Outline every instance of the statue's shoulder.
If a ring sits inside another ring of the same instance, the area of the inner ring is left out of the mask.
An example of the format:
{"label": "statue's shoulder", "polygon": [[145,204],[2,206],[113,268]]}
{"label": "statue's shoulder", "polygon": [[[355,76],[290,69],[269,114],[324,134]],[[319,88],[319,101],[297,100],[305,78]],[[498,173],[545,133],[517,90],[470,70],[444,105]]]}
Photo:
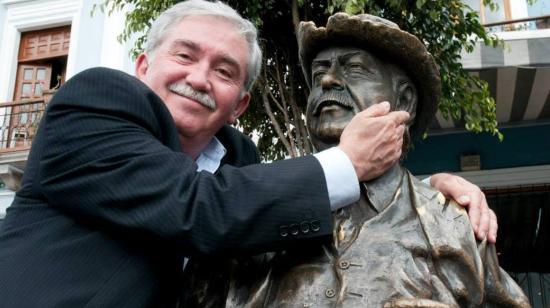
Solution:
{"label": "statue's shoulder", "polygon": [[453,200],[448,199],[440,192],[429,185],[419,180],[407,171],[407,175],[409,182],[413,204],[429,241],[437,246],[443,245],[452,247],[475,246],[476,241],[474,235],[466,210]]}
{"label": "statue's shoulder", "polygon": [[439,278],[455,296],[465,293],[469,295],[471,302],[479,304],[483,301],[484,274],[482,259],[479,253],[477,244],[466,210],[453,201],[446,199],[441,193],[416,179],[408,173],[412,201],[430,248],[430,253]]}

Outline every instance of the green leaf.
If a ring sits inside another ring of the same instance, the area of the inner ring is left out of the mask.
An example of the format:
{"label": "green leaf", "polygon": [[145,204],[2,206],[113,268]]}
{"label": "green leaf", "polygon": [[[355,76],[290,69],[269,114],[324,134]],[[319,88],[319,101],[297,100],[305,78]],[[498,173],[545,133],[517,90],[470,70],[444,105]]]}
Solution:
{"label": "green leaf", "polygon": [[417,9],[421,9],[423,7],[427,0],[416,0],[416,7]]}

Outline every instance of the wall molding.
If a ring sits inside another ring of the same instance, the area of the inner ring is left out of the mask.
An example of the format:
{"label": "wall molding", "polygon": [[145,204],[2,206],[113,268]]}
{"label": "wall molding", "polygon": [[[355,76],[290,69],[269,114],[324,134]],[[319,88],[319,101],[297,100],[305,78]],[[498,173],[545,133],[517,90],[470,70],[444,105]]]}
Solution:
{"label": "wall molding", "polygon": [[[482,188],[490,188],[511,187],[544,184],[550,184],[550,165],[540,165],[536,166],[509,168],[463,172],[456,172],[452,174],[460,176]],[[418,178],[424,178],[429,175],[419,175]]]}

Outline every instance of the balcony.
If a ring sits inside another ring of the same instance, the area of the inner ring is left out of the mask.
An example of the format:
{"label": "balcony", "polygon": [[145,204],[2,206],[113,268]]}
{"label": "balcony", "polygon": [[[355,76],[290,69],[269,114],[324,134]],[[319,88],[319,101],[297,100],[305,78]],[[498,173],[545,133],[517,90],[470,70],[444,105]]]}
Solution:
{"label": "balcony", "polygon": [[510,32],[519,31],[528,31],[550,29],[550,15],[543,15],[541,16],[516,19],[489,23],[483,24],[489,32],[494,33]]}
{"label": "balcony", "polygon": [[31,145],[46,106],[54,91],[45,93],[44,97],[36,99],[26,99],[18,101],[0,103],[0,177],[6,186],[11,190],[16,191],[19,187]]}
{"label": "balcony", "polygon": [[462,52],[462,63],[465,68],[471,70],[478,70],[488,68],[519,66],[544,67],[550,66],[550,15],[541,15],[541,16],[522,18],[489,23],[484,24],[487,30],[503,40],[505,44],[504,48],[500,47],[494,48],[489,46],[485,46],[482,42],[478,42],[476,47],[472,53]]}

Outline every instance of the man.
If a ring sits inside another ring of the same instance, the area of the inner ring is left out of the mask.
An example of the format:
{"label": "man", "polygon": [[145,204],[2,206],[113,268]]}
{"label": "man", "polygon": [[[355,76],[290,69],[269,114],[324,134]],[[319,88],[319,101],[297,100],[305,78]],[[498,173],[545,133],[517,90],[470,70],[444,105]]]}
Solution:
{"label": "man", "polygon": [[[519,286],[499,267],[494,246],[486,247],[486,240],[477,246],[465,212],[454,203],[449,204],[441,194],[418,180],[397,163],[379,177],[362,183],[360,201],[333,213],[334,228],[332,241],[318,245],[306,245],[271,254],[220,262],[219,268],[215,262],[196,260],[189,265],[183,306],[234,307],[495,307],[530,307]],[[346,141],[343,132],[354,124],[350,121],[357,114],[380,101],[389,101],[392,110],[405,110],[411,115],[406,123],[405,154],[412,136],[422,133],[436,111],[440,92],[440,78],[434,60],[420,41],[388,20],[366,14],[353,16],[341,13],[330,17],[326,27],[317,27],[311,22],[301,24],[298,31],[301,64],[311,88],[306,115],[308,130],[317,149],[322,150]],[[307,231],[307,225],[298,225],[297,232]],[[381,125],[375,132],[384,132],[385,126]]]}
{"label": "man", "polygon": [[[193,0],[176,5],[159,16],[150,31],[145,52],[136,59],[136,78],[105,68],[91,69],[71,78],[56,94],[49,105],[35,137],[21,186],[0,230],[0,298],[6,307],[174,307],[182,284],[181,269],[183,256],[234,255],[281,249],[306,241],[317,242],[332,234],[331,211],[358,200],[360,192],[343,192],[332,183],[365,181],[381,174],[399,158],[403,139],[396,138],[408,116],[406,112],[390,112],[379,106],[369,110],[353,120],[344,134],[349,142],[315,155],[260,166],[256,149],[249,139],[226,124],[234,122],[248,107],[250,89],[259,71],[261,59],[254,26],[224,4]],[[369,126],[385,122],[389,130],[376,138],[367,138]],[[285,225],[308,224],[309,233],[284,233]],[[447,192],[472,196],[470,188],[459,187]]]}

